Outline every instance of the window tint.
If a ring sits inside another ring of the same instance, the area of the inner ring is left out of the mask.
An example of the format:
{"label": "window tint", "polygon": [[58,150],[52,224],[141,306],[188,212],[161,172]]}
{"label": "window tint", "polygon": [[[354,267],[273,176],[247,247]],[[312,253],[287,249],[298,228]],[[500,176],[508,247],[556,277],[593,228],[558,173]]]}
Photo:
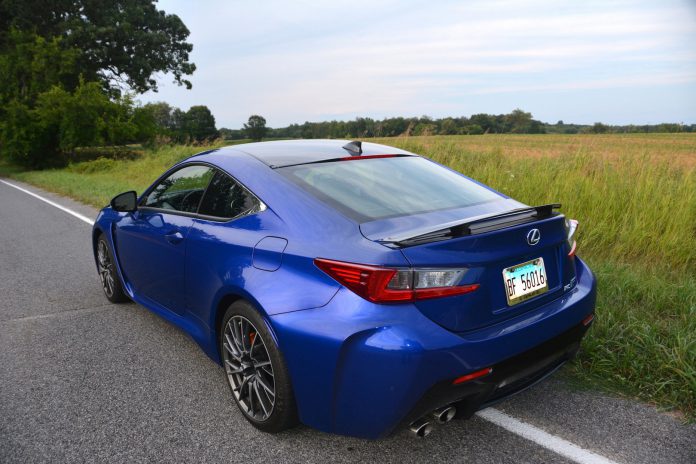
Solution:
{"label": "window tint", "polygon": [[191,213],[195,213],[205,190],[214,173],[212,169],[205,166],[195,165],[185,167],[175,172],[159,183],[146,198],[143,206]]}
{"label": "window tint", "polygon": [[384,218],[410,215],[438,210],[458,208],[501,199],[498,194],[458,174],[420,157],[396,157],[386,158],[342,161],[299,165],[276,170],[313,195],[357,221],[362,222]]}
{"label": "window tint", "polygon": [[259,201],[250,193],[229,176],[218,171],[215,174],[205,194],[199,210],[199,214],[221,218],[231,219],[246,214],[258,211],[260,206]]}

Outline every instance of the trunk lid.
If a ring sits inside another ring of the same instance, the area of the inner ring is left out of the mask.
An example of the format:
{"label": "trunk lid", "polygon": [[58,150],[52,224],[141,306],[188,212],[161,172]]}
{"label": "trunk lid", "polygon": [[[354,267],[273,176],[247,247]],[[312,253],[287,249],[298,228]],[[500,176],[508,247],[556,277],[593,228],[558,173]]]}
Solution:
{"label": "trunk lid", "polygon": [[[524,215],[514,214],[510,217],[488,221],[474,226],[464,235],[447,238],[436,236],[437,241],[415,242],[402,241],[400,245],[388,242],[394,238],[412,237],[420,233],[436,230],[443,224],[456,224],[455,216],[459,217],[459,223],[463,222],[461,218],[479,218],[492,214],[498,214],[525,206],[513,200],[508,199],[468,208],[471,215],[462,215],[465,211],[438,212],[404,218],[395,218],[375,221],[361,225],[361,229],[367,238],[384,243],[388,246],[398,247],[412,266],[426,268],[460,267],[468,269],[460,284],[480,284],[479,289],[470,294],[419,301],[415,303],[422,313],[445,328],[457,332],[466,332],[498,323],[523,313],[561,296],[574,275],[572,259],[568,257],[564,216],[558,213],[539,219],[528,214]],[[542,257],[549,289],[543,293],[512,305],[508,304],[503,273],[504,269],[537,259]],[[540,234],[539,242],[534,245],[528,244],[527,235],[531,229],[538,229]]]}

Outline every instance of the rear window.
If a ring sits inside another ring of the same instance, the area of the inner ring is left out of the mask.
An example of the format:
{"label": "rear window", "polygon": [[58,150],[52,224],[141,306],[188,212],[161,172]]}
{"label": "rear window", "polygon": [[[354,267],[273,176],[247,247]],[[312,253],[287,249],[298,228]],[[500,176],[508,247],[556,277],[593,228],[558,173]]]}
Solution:
{"label": "rear window", "polygon": [[459,208],[501,199],[500,195],[462,176],[426,159],[418,157],[395,157],[308,164],[279,168],[278,172],[311,194],[359,222],[409,215],[439,210]]}

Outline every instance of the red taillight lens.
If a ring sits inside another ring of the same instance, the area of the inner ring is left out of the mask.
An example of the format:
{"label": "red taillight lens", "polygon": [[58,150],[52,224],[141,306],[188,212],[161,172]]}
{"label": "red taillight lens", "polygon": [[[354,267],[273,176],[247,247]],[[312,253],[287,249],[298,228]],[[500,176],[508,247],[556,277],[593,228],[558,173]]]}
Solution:
{"label": "red taillight lens", "polygon": [[463,383],[485,376],[489,374],[493,371],[493,367],[488,367],[462,376],[455,379],[451,384],[456,385]]}
{"label": "red taillight lens", "polygon": [[576,241],[573,241],[571,247],[570,251],[568,254],[569,257],[574,257],[576,253],[577,243]]}
{"label": "red taillight lens", "polygon": [[567,219],[565,224],[566,226],[567,238],[567,242],[570,250],[568,254],[571,258],[575,256],[577,245],[575,238],[575,234],[577,230],[579,224],[577,220],[571,219]]}
{"label": "red taillight lens", "polygon": [[366,265],[322,259],[316,258],[314,262],[316,266],[343,285],[362,297],[370,301],[377,302],[384,302],[407,301],[411,299],[411,291],[397,290],[388,289],[388,286],[397,273],[397,269],[392,269]]}
{"label": "red taillight lens", "polygon": [[317,267],[346,287],[367,300],[379,303],[404,302],[470,293],[478,288],[479,284],[465,285],[457,285],[465,271],[460,269],[448,270],[435,270],[399,269],[343,262],[318,258],[313,261]]}
{"label": "red taillight lens", "polygon": [[416,300],[434,298],[464,294],[473,292],[479,288],[479,284],[472,284],[468,285],[447,287],[423,288],[418,288],[414,289],[414,299]]}

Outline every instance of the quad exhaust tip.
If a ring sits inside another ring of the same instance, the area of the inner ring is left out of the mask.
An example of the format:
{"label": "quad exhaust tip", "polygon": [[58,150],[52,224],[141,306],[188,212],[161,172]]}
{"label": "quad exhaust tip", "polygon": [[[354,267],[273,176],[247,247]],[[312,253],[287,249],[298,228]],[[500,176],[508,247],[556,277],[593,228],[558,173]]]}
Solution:
{"label": "quad exhaust tip", "polygon": [[455,417],[456,413],[456,408],[453,406],[446,406],[446,407],[438,409],[432,412],[433,417],[437,423],[442,424],[449,422]]}
{"label": "quad exhaust tip", "polygon": [[429,435],[433,430],[433,422],[431,422],[431,417],[435,423],[444,424],[453,420],[457,412],[456,407],[450,405],[433,411],[429,416],[425,416],[418,420],[411,423],[409,428],[412,435],[418,438],[423,438]]}
{"label": "quad exhaust tip", "polygon": [[433,431],[433,426],[431,422],[425,419],[420,419],[410,424],[410,431],[415,437],[419,438],[423,438],[429,435]]}

